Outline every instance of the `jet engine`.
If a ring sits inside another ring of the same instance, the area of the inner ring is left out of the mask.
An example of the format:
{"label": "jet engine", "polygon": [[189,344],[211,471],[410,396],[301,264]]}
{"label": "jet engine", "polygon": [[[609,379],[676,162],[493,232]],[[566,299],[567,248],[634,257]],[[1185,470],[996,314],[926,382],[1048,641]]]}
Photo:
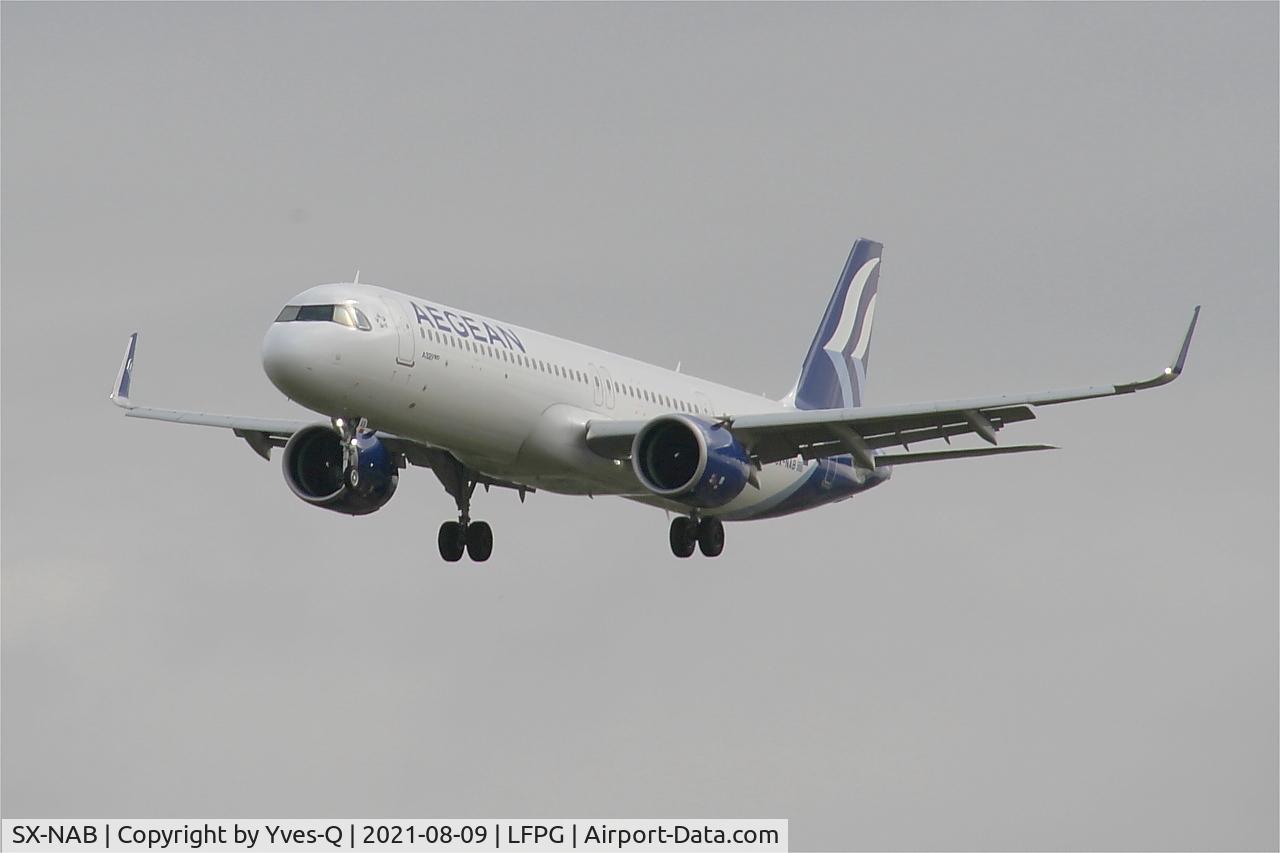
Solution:
{"label": "jet engine", "polygon": [[353,439],[356,464],[347,471],[342,436],[328,425],[316,424],[298,431],[288,441],[283,452],[283,468],[285,480],[295,495],[310,504],[350,515],[362,515],[374,512],[386,504],[395,492],[398,480],[398,471],[395,457],[372,431],[359,431]]}
{"label": "jet engine", "polygon": [[746,450],[725,426],[713,424],[685,415],[665,415],[654,418],[637,433],[632,446],[632,465],[638,479],[651,492],[695,507],[710,508],[724,505],[740,494],[752,477],[752,464]]}

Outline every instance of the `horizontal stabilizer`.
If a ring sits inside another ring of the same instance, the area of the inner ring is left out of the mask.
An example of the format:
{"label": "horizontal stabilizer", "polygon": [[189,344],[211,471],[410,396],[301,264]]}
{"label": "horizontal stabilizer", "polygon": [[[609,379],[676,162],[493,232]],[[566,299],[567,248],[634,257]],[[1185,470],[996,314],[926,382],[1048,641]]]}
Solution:
{"label": "horizontal stabilizer", "polygon": [[1058,449],[1057,447],[1048,445],[1022,445],[1014,446],[948,450],[925,452],[915,452],[896,454],[883,454],[876,457],[877,464],[895,465],[962,458]]}

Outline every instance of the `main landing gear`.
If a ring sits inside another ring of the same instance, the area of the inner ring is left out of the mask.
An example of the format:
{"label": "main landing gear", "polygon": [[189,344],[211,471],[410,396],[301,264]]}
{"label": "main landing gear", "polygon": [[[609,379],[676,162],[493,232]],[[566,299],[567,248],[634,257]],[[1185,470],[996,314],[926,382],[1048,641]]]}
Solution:
{"label": "main landing gear", "polygon": [[442,524],[438,537],[440,554],[445,561],[458,562],[465,552],[473,561],[480,562],[486,561],[491,556],[493,545],[493,535],[489,523],[481,521],[470,522],[458,521],[447,521]]}
{"label": "main landing gear", "polygon": [[477,483],[474,479],[466,479],[455,495],[460,520],[444,522],[439,530],[438,541],[440,555],[446,562],[458,562],[465,553],[475,562],[484,562],[490,558],[493,547],[493,535],[491,527],[487,522],[469,520],[470,499]]}
{"label": "main landing gear", "polygon": [[725,535],[722,522],[716,517],[700,517],[696,516],[680,516],[674,519],[671,524],[669,538],[671,549],[674,555],[681,558],[687,558],[692,555],[696,546],[706,557],[716,557],[722,553],[725,542]]}

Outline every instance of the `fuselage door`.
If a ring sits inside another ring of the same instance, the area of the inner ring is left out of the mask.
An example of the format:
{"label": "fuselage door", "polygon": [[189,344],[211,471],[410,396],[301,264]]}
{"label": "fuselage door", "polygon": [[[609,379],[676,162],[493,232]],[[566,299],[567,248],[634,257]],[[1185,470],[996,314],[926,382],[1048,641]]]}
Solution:
{"label": "fuselage door", "polygon": [[597,365],[590,363],[588,364],[590,380],[592,385],[594,399],[594,405],[599,406],[604,406],[604,386],[600,371]]}
{"label": "fuselage door", "polygon": [[616,390],[610,373],[606,367],[600,365],[599,372],[604,384],[604,405],[611,410],[615,407],[616,401]]}
{"label": "fuselage door", "polygon": [[403,305],[398,297],[387,297],[386,301],[397,335],[397,362],[402,365],[409,366],[414,365],[414,355],[416,347],[413,328]]}

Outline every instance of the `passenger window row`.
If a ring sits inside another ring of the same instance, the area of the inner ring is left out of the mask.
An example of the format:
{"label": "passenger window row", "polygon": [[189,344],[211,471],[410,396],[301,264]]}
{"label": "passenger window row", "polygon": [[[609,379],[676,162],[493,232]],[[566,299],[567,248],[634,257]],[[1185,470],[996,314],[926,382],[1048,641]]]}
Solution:
{"label": "passenger window row", "polygon": [[[586,372],[534,358],[522,353],[517,353],[474,340],[445,334],[420,325],[420,335],[437,343],[468,351],[540,372],[549,374],[586,385],[591,384],[591,379]],[[606,379],[603,383],[605,389],[634,399],[666,406],[673,410],[691,413],[710,414],[710,409],[626,383],[617,382]],[[597,378],[595,382],[598,387],[601,380]]]}
{"label": "passenger window row", "polygon": [[609,389],[638,400],[664,405],[674,410],[692,413],[709,414],[710,412],[705,407],[696,405],[684,400],[657,393],[628,383],[618,382],[610,383],[607,379],[605,385]]}

